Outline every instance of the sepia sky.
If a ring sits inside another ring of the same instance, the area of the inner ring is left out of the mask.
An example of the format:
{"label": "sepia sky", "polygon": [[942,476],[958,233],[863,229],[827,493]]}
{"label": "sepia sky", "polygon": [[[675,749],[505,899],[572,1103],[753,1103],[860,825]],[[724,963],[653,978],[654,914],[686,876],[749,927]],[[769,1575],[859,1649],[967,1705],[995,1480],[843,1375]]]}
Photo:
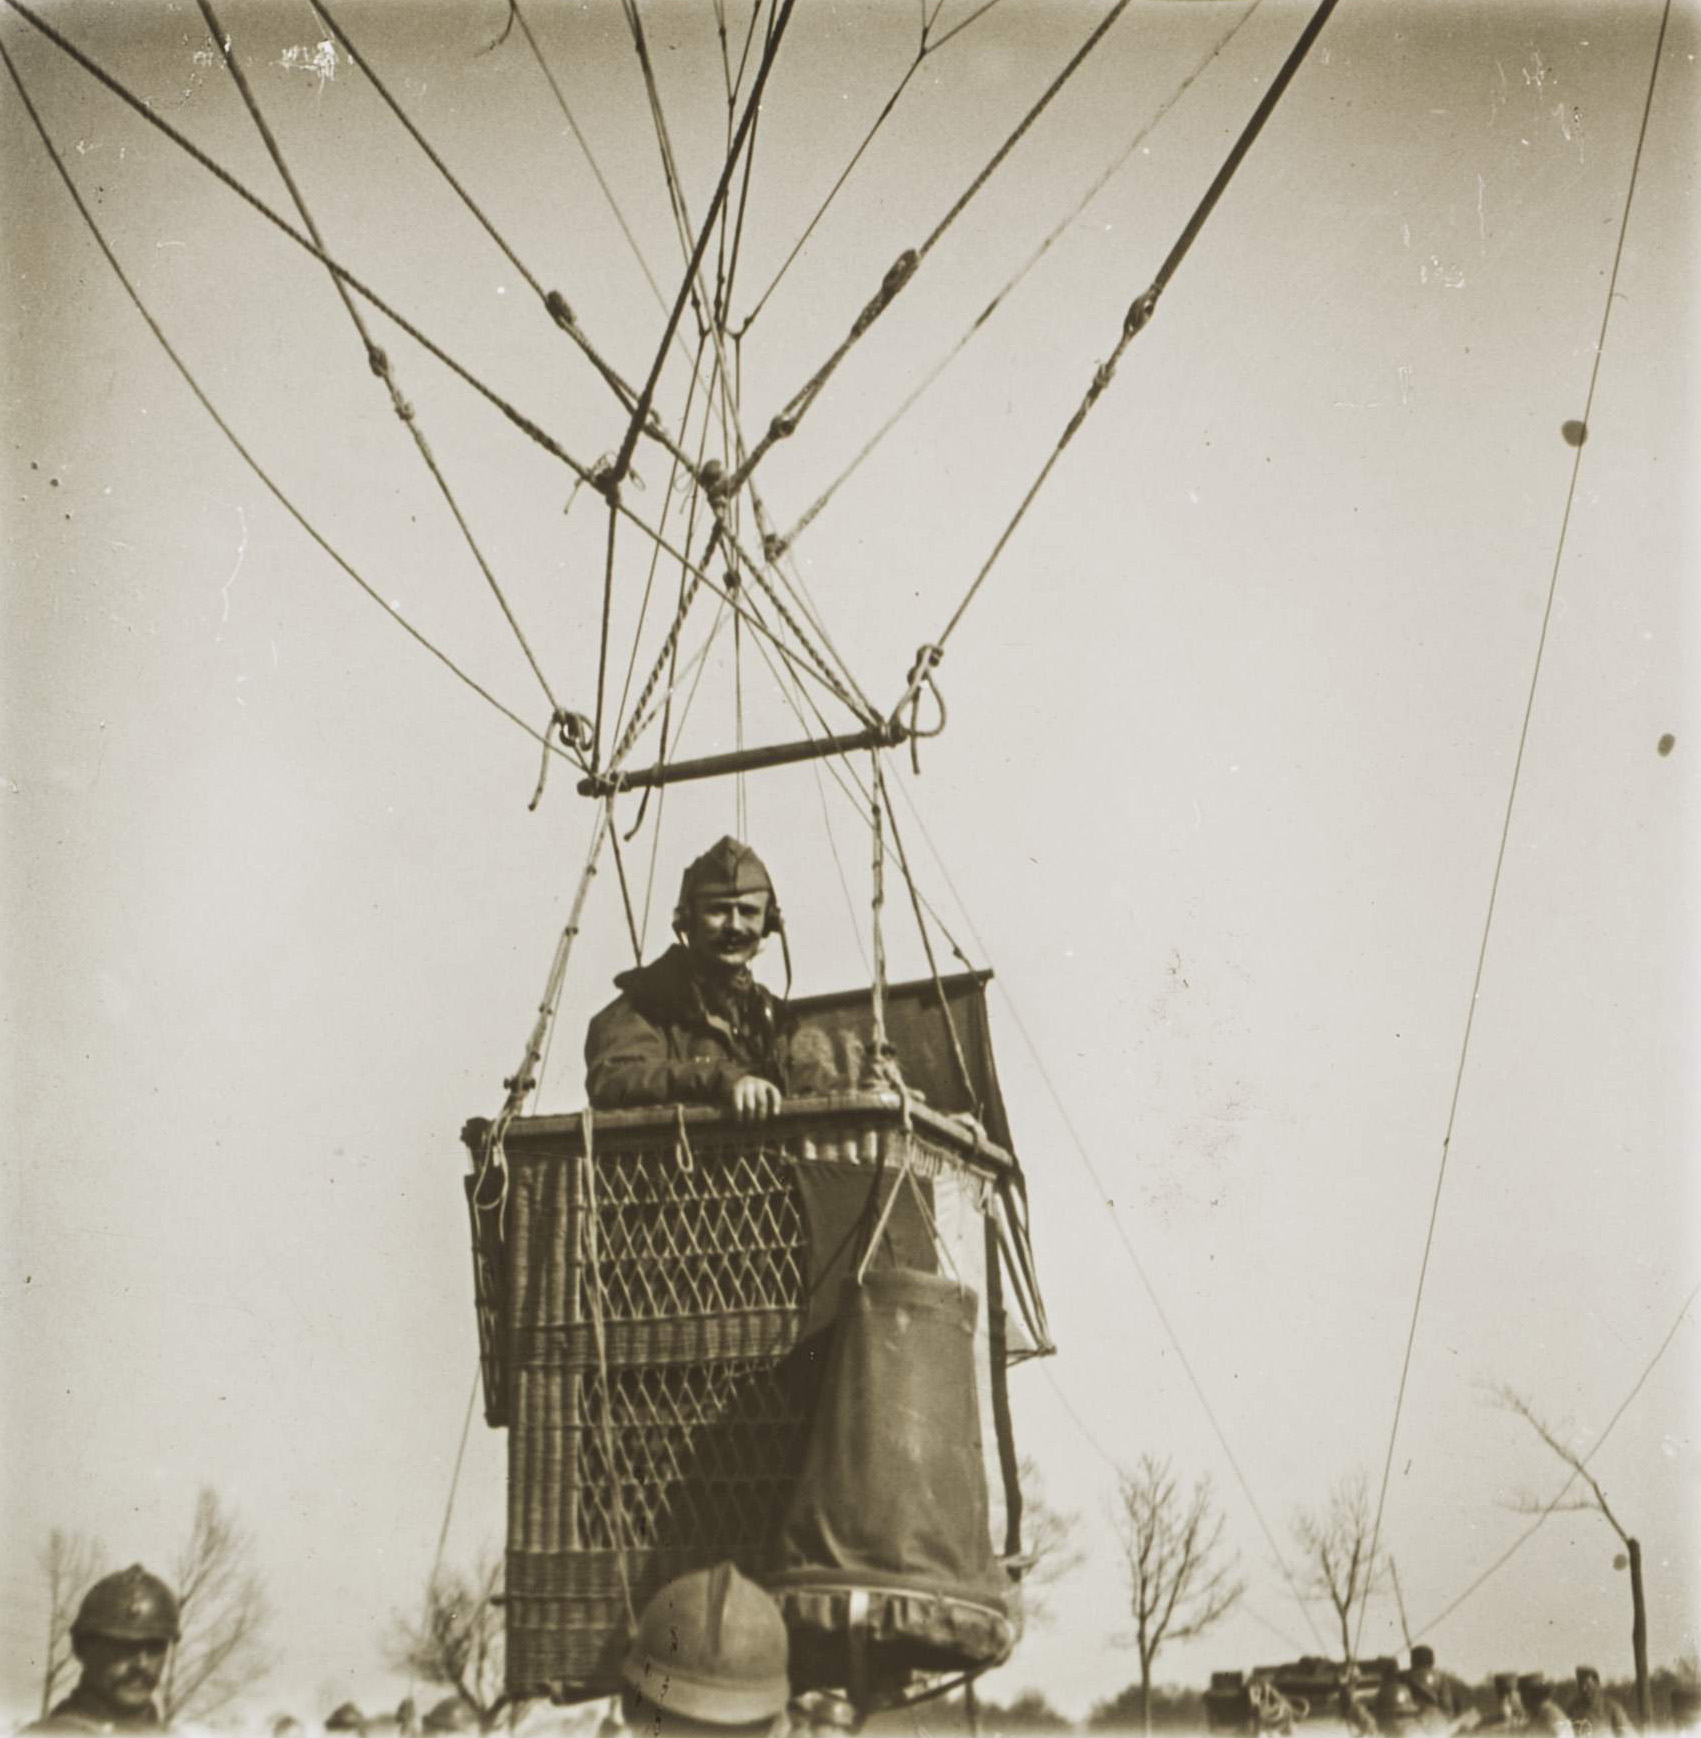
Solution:
{"label": "sepia sky", "polygon": [[[1507,1382],[1587,1453],[1650,1361],[1699,1278],[1696,8],[1673,8],[1603,355],[1567,521],[1576,450],[1660,21],[1650,0],[1346,0],[948,646],[944,734],[898,775],[925,821],[905,831],[920,886],[975,960],[998,971],[993,1027],[1060,1356],[1012,1377],[1017,1433],[1054,1505],[1080,1512],[1087,1558],[987,1695],[1032,1686],[1076,1714],[1136,1673],[1110,1527],[1111,1467],[1149,1451],[1210,1475],[1249,1589],[1245,1606],[1206,1642],[1164,1653],[1161,1679],[1320,1651],[1184,1367],[1205,1395],[1259,1510],[1294,1568],[1294,1512],[1346,1475],[1380,1480],[1561,525],[1567,526],[1428,1263],[1382,1531],[1423,1630],[1514,1542],[1564,1470],[1489,1394]],[[9,80],[1,91],[4,629],[0,640],[0,839],[4,852],[4,1508],[0,1519],[0,1706],[33,1704],[43,1599],[33,1559],[51,1525],[167,1570],[198,1489],[212,1485],[253,1528],[274,1609],[277,1665],[255,1711],[394,1701],[380,1643],[432,1565],[476,1357],[458,1131],[493,1111],[520,1055],[581,864],[592,812],[557,765],[535,813],[536,743],[458,683],[385,616],[394,613],[540,728],[548,706],[318,266],[9,12],[0,37],[131,277],[189,368],[278,484],[389,606],[374,607],[278,506],[189,394],[74,213]],[[846,661],[878,705],[900,694],[916,647],[939,634],[1309,13],[1269,0],[1136,0],[759,473],[774,518],[791,525],[1094,181],[1197,72],[1109,183],[795,544],[798,569]],[[230,0],[220,11],[330,249],[579,458],[607,454],[624,421],[598,378],[299,0]],[[629,379],[647,373],[662,311],[520,33],[497,0],[348,0],[336,9],[362,50],[544,286]],[[741,344],[740,419],[752,437],[832,349],[902,249],[920,242],[1104,12],[1072,0],[1004,0],[929,56]],[[594,705],[605,516],[591,493],[379,315],[373,329],[563,704]],[[920,8],[801,4],[762,111],[733,306],[747,313],[917,50]],[[685,859],[740,825],[773,865],[801,991],[868,981],[869,834],[831,779],[798,768],[669,794],[655,859],[651,951]],[[1629,1672],[1629,1596],[1600,1517],[1559,1513],[1429,1636],[1445,1666]],[[1692,1312],[1591,1465],[1644,1551],[1656,1662],[1696,1649],[1701,1618],[1700,1325]],[[529,1],[525,15],[657,280],[671,294],[681,269],[648,106],[619,7]],[[56,24],[280,209],[285,195],[190,0],[43,0]],[[725,150],[726,97],[709,6],[646,4],[658,86],[695,221]],[[798,727],[748,638],[704,662],[682,752],[788,738]],[[579,1102],[578,1046],[610,978],[630,962],[613,873],[596,880],[542,1096],[546,1108]],[[449,1534],[450,1559],[500,1540],[503,1444],[476,1419]],[[618,542],[610,710],[637,633],[647,551]],[[665,454],[641,446],[629,502],[653,524],[668,501]],[[889,891],[894,976],[925,969],[904,899]],[[663,563],[635,677],[659,645],[678,573]],[[1367,1652],[1399,1643],[1394,1601],[1372,1603]],[[657,402],[681,426],[687,363],[675,354]]]}

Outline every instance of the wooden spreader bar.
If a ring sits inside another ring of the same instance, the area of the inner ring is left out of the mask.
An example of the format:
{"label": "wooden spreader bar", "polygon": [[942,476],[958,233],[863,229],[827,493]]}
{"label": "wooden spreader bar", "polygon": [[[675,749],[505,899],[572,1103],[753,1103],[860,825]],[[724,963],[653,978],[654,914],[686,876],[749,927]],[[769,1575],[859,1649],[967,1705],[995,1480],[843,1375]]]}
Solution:
{"label": "wooden spreader bar", "polygon": [[579,780],[577,788],[580,795],[603,799],[624,790],[642,789],[753,771],[869,749],[896,747],[910,734],[904,724],[888,719],[856,733],[827,736],[691,759],[666,762],[643,768],[590,774]]}

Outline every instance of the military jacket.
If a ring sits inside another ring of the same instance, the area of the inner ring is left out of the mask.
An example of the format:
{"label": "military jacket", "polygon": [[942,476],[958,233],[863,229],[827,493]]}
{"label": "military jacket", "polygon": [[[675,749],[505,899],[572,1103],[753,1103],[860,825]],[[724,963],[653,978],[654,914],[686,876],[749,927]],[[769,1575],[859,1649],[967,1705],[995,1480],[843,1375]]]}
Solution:
{"label": "military jacket", "polygon": [[22,1729],[24,1733],[89,1734],[158,1733],[165,1730],[156,1707],[151,1702],[139,1715],[120,1716],[80,1686],[55,1706],[45,1717]]}
{"label": "military jacket", "polygon": [[620,974],[614,981],[622,994],[591,1019],[586,1042],[586,1092],[593,1109],[614,1109],[678,1103],[726,1103],[737,1080],[752,1073],[770,1081],[788,1096],[832,1091],[841,1084],[829,1043],[821,1031],[797,1024],[784,1004],[751,979],[712,1006],[688,949],[676,943],[655,961]]}

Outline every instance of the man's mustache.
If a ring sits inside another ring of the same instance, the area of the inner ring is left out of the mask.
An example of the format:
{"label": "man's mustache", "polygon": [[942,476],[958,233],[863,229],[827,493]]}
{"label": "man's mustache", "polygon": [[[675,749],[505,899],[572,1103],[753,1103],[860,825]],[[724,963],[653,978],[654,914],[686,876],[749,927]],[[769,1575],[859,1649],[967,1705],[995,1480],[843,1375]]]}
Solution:
{"label": "man's mustache", "polygon": [[157,1686],[160,1674],[150,1667],[138,1665],[126,1668],[118,1674],[116,1681],[119,1687],[136,1686],[151,1690]]}

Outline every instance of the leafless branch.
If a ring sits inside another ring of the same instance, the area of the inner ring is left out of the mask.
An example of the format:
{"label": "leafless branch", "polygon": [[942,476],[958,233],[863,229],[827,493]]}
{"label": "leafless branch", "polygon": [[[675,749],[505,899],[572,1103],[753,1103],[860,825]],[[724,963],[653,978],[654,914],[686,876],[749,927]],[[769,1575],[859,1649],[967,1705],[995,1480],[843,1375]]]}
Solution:
{"label": "leafless branch", "polygon": [[427,1591],[423,1612],[411,1617],[397,1616],[385,1645],[386,1657],[395,1668],[454,1691],[476,1715],[483,1730],[492,1730],[508,1703],[504,1690],[504,1632],[497,1600],[503,1588],[503,1558],[494,1547],[482,1554],[470,1573],[442,1569]]}
{"label": "leafless branch", "polygon": [[53,1528],[39,1559],[48,1590],[48,1623],[41,1698],[41,1715],[47,1715],[69,1676],[73,1660],[70,1633],[81,1598],[99,1574],[104,1554],[100,1543],[84,1535]]}
{"label": "leafless branch", "polygon": [[1140,1657],[1143,1715],[1149,1726],[1149,1688],[1153,1664],[1165,1642],[1199,1637],[1219,1622],[1240,1601],[1245,1583],[1233,1574],[1233,1563],[1219,1561],[1225,1522],[1215,1510],[1209,1476],[1203,1476],[1185,1493],[1171,1462],[1144,1454],[1135,1470],[1120,1477],[1115,1522],[1124,1556],[1135,1645]]}
{"label": "leafless branch", "polygon": [[1019,1461],[1018,1474],[1024,1497],[1025,1570],[1019,1587],[1024,1623],[1030,1627],[1048,1622],[1052,1613],[1045,1591],[1080,1567],[1086,1556],[1078,1541],[1081,1519],[1079,1512],[1060,1510],[1047,1499],[1036,1462],[1025,1456]]}
{"label": "leafless branch", "polygon": [[182,1636],[169,1658],[160,1693],[161,1711],[167,1723],[209,1719],[265,1677],[271,1664],[263,1639],[271,1614],[256,1567],[253,1539],[225,1509],[215,1491],[204,1487],[198,1496],[190,1534],[175,1563],[175,1585],[180,1607]]}
{"label": "leafless branch", "polygon": [[1587,1467],[1584,1457],[1560,1439],[1548,1423],[1538,1415],[1530,1401],[1509,1384],[1501,1384],[1494,1389],[1495,1399],[1500,1406],[1523,1420],[1560,1459],[1571,1468],[1573,1479],[1580,1479],[1589,1486],[1593,1500],[1563,1504],[1559,1502],[1539,1506],[1543,1512],[1559,1512],[1562,1508],[1598,1509],[1624,1543],[1628,1543],[1629,1536],[1610,1507],[1603,1488]]}
{"label": "leafless branch", "polygon": [[1344,1661],[1350,1663],[1353,1657],[1350,1616],[1355,1605],[1385,1581],[1385,1559],[1381,1551],[1371,1558],[1374,1523],[1367,1475],[1360,1471],[1337,1481],[1323,1510],[1298,1512],[1292,1522],[1294,1535],[1307,1561],[1303,1584],[1310,1596],[1330,1604],[1339,1622]]}

